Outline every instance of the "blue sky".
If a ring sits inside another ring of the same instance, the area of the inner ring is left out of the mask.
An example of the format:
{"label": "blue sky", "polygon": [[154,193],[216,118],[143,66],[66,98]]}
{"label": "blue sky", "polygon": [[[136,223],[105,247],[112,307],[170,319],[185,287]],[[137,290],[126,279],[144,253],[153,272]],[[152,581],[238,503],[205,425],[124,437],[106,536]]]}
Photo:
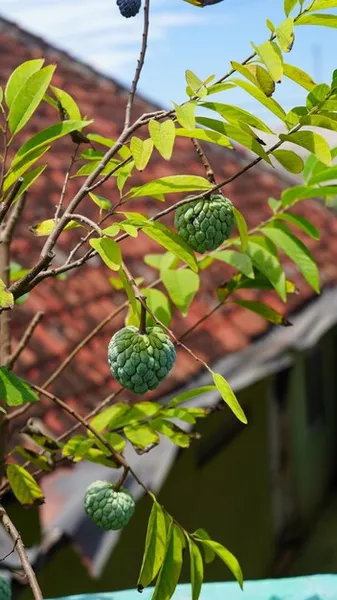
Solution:
{"label": "blue sky", "polygon": [[[168,106],[171,99],[177,102],[184,100],[184,69],[191,69],[204,79],[213,72],[217,77],[227,71],[230,60],[242,61],[251,51],[250,42],[261,43],[267,39],[268,33],[265,23],[266,16],[278,25],[283,18],[283,0],[226,0],[215,6],[199,9],[181,0],[151,0],[152,8],[149,48],[145,67],[139,89],[147,97]],[[23,27],[39,35],[125,84],[131,81],[139,49],[142,24],[142,14],[132,19],[126,19],[120,16],[114,0],[1,0],[0,14],[18,23]],[[334,29],[307,27],[299,27],[294,48],[287,61],[308,71],[318,81],[329,81],[333,69],[337,67],[337,33]],[[288,109],[303,102],[304,93],[299,87],[286,82],[278,87],[276,98]],[[226,102],[235,102],[271,122],[275,119],[243,92],[226,92]]]}

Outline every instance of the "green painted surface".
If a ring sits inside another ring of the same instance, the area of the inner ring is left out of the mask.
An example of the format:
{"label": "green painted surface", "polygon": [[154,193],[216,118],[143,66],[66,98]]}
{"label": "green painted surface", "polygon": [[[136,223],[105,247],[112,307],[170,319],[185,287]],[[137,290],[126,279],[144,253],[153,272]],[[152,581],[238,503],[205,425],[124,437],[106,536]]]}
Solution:
{"label": "green painted surface", "polygon": [[320,342],[323,355],[323,389],[317,392],[321,394],[325,409],[325,415],[322,421],[309,425],[307,420],[306,387],[304,372],[304,354],[298,355],[290,378],[289,417],[291,436],[291,453],[293,485],[298,513],[305,527],[315,514],[326,495],[330,487],[335,470],[336,458],[336,426],[337,422],[336,409],[336,378],[332,376],[336,373],[336,362],[334,352],[334,332],[329,332]]}
{"label": "green painted surface", "polygon": [[[223,441],[235,422],[227,409],[213,414],[199,424],[198,429],[202,435],[201,440],[195,442],[189,450],[181,452],[161,491],[160,500],[183,526],[191,531],[201,526],[209,531],[210,535],[228,547],[239,558],[246,579],[264,577],[268,572],[273,556],[272,526],[267,439],[268,420],[267,416],[266,383],[259,383],[241,393],[238,398],[248,413],[249,425],[240,429],[236,436],[225,444],[206,462],[198,466],[201,454],[206,454],[215,441]],[[135,586],[140,565],[150,504],[149,499],[145,498],[137,504],[136,514],[124,532],[117,547],[110,558],[102,576],[99,580],[92,580],[75,551],[69,547],[59,550],[38,575],[45,597],[55,597],[67,594],[106,591],[130,588]],[[231,574],[219,559],[207,567],[206,580],[232,580]],[[187,581],[189,576],[187,559],[181,580]],[[21,599],[29,598],[29,593],[25,593]],[[61,577],[60,572],[70,574]]]}

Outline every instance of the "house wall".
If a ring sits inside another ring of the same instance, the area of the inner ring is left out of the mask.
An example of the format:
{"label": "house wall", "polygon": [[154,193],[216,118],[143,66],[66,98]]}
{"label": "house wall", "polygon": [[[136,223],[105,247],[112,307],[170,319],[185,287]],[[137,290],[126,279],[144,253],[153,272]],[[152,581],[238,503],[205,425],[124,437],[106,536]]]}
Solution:
{"label": "house wall", "polygon": [[310,424],[308,420],[308,398],[310,382],[306,376],[305,367],[306,354],[302,353],[298,355],[291,373],[289,389],[289,411],[291,438],[291,460],[292,480],[296,507],[304,526],[308,524],[324,499],[334,477],[336,469],[337,409],[337,395],[336,384],[337,380],[336,339],[336,330],[332,330],[320,340],[318,345],[321,350],[321,365],[316,365],[317,373],[322,366],[322,385],[314,390],[318,401],[323,403],[324,415]]}
{"label": "house wall", "polygon": [[[239,400],[246,409],[249,422],[249,427],[239,426],[227,408],[215,413],[199,423],[198,429],[202,435],[201,439],[193,443],[190,449],[181,451],[161,491],[159,499],[169,512],[191,532],[199,527],[205,528],[213,538],[224,544],[239,558],[245,578],[258,578],[266,575],[273,559],[273,542],[267,438],[268,427],[266,383],[261,382],[240,393]],[[70,546],[59,550],[38,575],[45,597],[56,597],[65,594],[116,590],[135,586],[141,561],[150,502],[145,498],[138,503],[135,516],[123,533],[116,549],[112,554],[100,580],[91,580],[75,551]],[[207,566],[206,580],[229,580],[233,577],[220,560],[215,560],[213,564]],[[182,579],[189,580],[189,565],[186,559]],[[28,591],[22,595],[22,599],[30,597]]]}

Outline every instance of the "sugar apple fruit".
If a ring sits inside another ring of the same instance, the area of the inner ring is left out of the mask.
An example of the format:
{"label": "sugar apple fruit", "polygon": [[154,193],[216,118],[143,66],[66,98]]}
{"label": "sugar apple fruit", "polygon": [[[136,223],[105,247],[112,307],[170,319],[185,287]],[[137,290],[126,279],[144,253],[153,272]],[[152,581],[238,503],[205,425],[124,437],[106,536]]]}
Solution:
{"label": "sugar apple fruit", "polygon": [[141,5],[141,0],[117,0],[117,4],[119,8],[120,12],[124,17],[129,18],[137,15],[139,12]]}
{"label": "sugar apple fruit", "polygon": [[130,326],[122,329],[115,333],[111,339],[108,348],[108,360],[111,371],[116,380],[124,387],[132,391],[137,394],[144,394],[148,391],[157,387],[168,374],[174,364],[176,356],[175,348],[170,339],[159,326],[148,327],[143,335],[135,326]]}
{"label": "sugar apple fruit", "polygon": [[0,600],[11,600],[11,595],[12,597],[11,590],[11,584],[9,580],[2,577],[0,577]]}
{"label": "sugar apple fruit", "polygon": [[206,199],[196,200],[178,207],[175,214],[175,225],[178,233],[189,246],[199,253],[217,249],[230,235],[235,221],[232,202],[221,194],[216,194]]}
{"label": "sugar apple fruit", "polygon": [[118,530],[127,525],[134,513],[135,507],[135,502],[131,494],[126,489],[122,488],[116,492],[113,484],[105,481],[95,481],[87,488],[84,499],[84,504],[85,510],[90,519],[97,525],[105,530]]}

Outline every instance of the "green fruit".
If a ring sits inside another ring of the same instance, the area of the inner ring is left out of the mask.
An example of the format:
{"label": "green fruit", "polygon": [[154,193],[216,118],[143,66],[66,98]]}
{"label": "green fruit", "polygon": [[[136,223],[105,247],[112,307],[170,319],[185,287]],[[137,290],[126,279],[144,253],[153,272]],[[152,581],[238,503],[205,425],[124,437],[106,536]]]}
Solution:
{"label": "green fruit", "polygon": [[216,194],[207,199],[196,200],[178,207],[175,214],[175,223],[178,233],[189,246],[199,253],[217,249],[230,235],[235,221],[232,202],[220,194]]}
{"label": "green fruit", "polygon": [[0,600],[11,600],[11,584],[9,580],[2,577],[0,577]]}
{"label": "green fruit", "polygon": [[132,496],[126,489],[122,488],[118,491],[114,490],[114,485],[108,482],[102,481],[96,481],[91,484],[86,491],[84,499],[84,503],[85,511],[92,521],[97,525],[105,530],[119,530],[127,525],[134,513],[135,507],[135,502]]}
{"label": "green fruit", "polygon": [[148,391],[157,387],[168,374],[174,364],[176,356],[175,348],[170,339],[159,326],[148,327],[145,334],[140,333],[138,329],[133,326],[129,326],[122,329],[115,334],[111,339],[108,348],[108,360],[111,371],[116,380],[124,387],[132,391],[137,394],[144,394]]}

